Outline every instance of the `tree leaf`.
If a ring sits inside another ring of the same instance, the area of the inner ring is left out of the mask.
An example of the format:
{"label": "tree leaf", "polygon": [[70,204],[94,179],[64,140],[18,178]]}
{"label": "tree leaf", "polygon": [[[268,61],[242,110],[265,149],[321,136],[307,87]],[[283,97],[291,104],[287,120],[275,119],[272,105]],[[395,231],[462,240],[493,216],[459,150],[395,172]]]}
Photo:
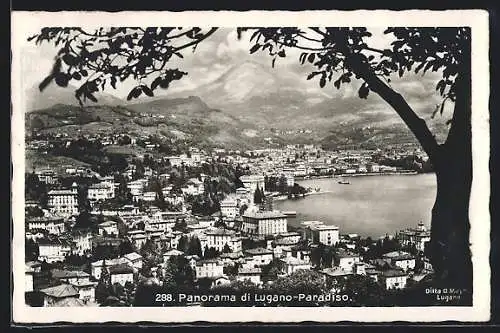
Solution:
{"label": "tree leaf", "polygon": [[152,97],[154,96],[153,92],[150,88],[145,85],[141,86],[142,88],[142,90],[147,96]]}
{"label": "tree leaf", "polygon": [[131,100],[131,99],[136,97],[136,95],[138,88],[136,87],[132,89],[127,96],[127,100]]}
{"label": "tree leaf", "polygon": [[424,67],[426,63],[424,62],[420,63],[415,69],[415,73],[417,73]]}
{"label": "tree leaf", "polygon": [[84,95],[92,101],[97,103],[98,100],[96,98],[93,94],[89,93],[88,94]]}
{"label": "tree leaf", "polygon": [[158,84],[159,86],[162,80],[162,77],[158,77],[154,79],[151,84],[151,89],[154,90],[158,87]]}
{"label": "tree leaf", "polygon": [[342,79],[341,77],[339,78],[338,79],[334,81],[334,86],[338,89],[339,89],[341,84],[341,79]]}
{"label": "tree leaf", "polygon": [[54,78],[54,75],[52,74],[48,76],[39,84],[39,90],[42,91],[51,83]]}
{"label": "tree leaf", "polygon": [[326,84],[326,80],[325,75],[323,75],[320,80],[320,84],[319,82],[321,88],[323,88]]}
{"label": "tree leaf", "polygon": [[442,115],[444,110],[445,102],[446,101],[443,101],[440,108],[440,114]]}
{"label": "tree leaf", "polygon": [[307,53],[301,53],[300,57],[299,58],[301,64],[305,64],[304,63],[307,57]]}
{"label": "tree leaf", "polygon": [[312,78],[318,74],[320,73],[318,72],[313,72],[311,73],[307,76],[307,80],[311,80]]}
{"label": "tree leaf", "polygon": [[67,87],[68,85],[68,83],[71,78],[67,73],[56,73],[55,76],[55,81],[57,85],[63,87]]}
{"label": "tree leaf", "polygon": [[252,54],[256,52],[261,46],[258,42],[256,45],[255,43],[255,45],[251,47],[250,52],[250,54]]}
{"label": "tree leaf", "polygon": [[111,85],[115,90],[116,88],[116,84],[117,80],[115,76],[112,76],[111,79]]}
{"label": "tree leaf", "polygon": [[369,89],[365,83],[363,84],[362,84],[358,92],[359,97],[363,99],[366,99],[369,93]]}
{"label": "tree leaf", "polygon": [[65,54],[62,58],[62,59],[67,65],[72,66],[76,65],[76,58],[69,54]]}

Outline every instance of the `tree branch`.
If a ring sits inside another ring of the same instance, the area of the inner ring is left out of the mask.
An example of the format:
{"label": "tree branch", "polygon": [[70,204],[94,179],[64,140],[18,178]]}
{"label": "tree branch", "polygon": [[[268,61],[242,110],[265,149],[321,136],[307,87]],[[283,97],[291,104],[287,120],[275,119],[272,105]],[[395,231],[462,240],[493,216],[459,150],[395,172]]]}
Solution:
{"label": "tree branch", "polygon": [[423,119],[419,117],[400,94],[395,91],[385,83],[373,72],[369,66],[356,58],[354,58],[351,64],[353,72],[359,75],[368,84],[369,88],[385,100],[397,113],[415,136],[429,157],[431,161],[436,162],[436,154],[439,148],[439,146],[434,136]]}
{"label": "tree branch", "polygon": [[177,52],[183,49],[187,48],[191,46],[196,45],[207,38],[218,30],[218,28],[211,28],[204,36],[199,39],[195,40],[191,42],[178,47],[173,50],[173,52]]}

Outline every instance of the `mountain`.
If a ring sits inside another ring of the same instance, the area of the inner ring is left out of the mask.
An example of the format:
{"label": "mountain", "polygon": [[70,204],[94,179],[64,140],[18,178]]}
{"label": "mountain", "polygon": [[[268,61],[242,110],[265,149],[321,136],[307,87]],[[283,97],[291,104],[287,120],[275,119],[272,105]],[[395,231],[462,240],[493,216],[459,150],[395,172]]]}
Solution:
{"label": "mountain", "polygon": [[[270,129],[289,132],[300,131],[297,135],[287,134],[286,140],[310,140],[323,143],[326,138],[342,137],[347,138],[354,131],[366,128],[379,130],[374,141],[381,142],[381,137],[387,135],[388,141],[393,141],[391,137],[414,139],[407,131],[401,119],[379,96],[373,93],[366,99],[359,98],[353,84],[339,92],[333,86],[322,88],[306,80],[306,76],[289,71],[280,71],[253,61],[246,61],[232,67],[216,79],[191,90],[171,94],[177,97],[197,95],[210,106],[218,109],[226,115],[234,117],[247,124],[251,124],[265,133]],[[439,131],[438,137],[447,132],[445,127],[436,125],[436,120],[430,120],[435,101],[426,97],[416,101],[423,105],[417,111]],[[369,141],[371,137],[367,134],[363,139]],[[390,135],[390,131],[397,131],[395,136]],[[304,134],[301,130],[307,130]]]}
{"label": "mountain", "polygon": [[[304,76],[292,72],[278,71],[253,61],[246,61],[232,67],[216,79],[195,89],[175,92],[168,95],[140,99],[127,102],[106,94],[99,95],[99,105],[90,105],[82,109],[78,107],[71,88],[60,88],[53,85],[38,96],[36,105],[50,105],[37,111],[29,118],[26,125],[43,130],[60,127],[73,131],[77,128],[82,131],[109,131],[116,127],[140,134],[161,134],[166,137],[196,144],[241,148],[261,147],[271,141],[275,143],[318,143],[330,147],[342,145],[383,145],[392,143],[415,142],[414,138],[394,111],[375,94],[370,94],[367,99],[360,99],[352,85],[340,92],[332,87],[323,89],[310,84]],[[430,126],[439,135],[447,132],[442,120],[429,122]],[[432,99],[418,99],[428,102],[421,109],[427,121],[432,110]]]}
{"label": "mountain", "polygon": [[[75,96],[75,91],[77,88],[73,86],[63,87],[59,87],[54,83],[50,83],[41,93],[37,84],[26,91],[26,110],[29,112],[36,110],[46,109],[58,104],[77,106],[79,105],[78,101]],[[114,106],[124,104],[123,100],[106,93],[100,92],[95,95],[98,101],[97,103],[87,100],[85,104],[89,106],[102,105],[110,105]]]}

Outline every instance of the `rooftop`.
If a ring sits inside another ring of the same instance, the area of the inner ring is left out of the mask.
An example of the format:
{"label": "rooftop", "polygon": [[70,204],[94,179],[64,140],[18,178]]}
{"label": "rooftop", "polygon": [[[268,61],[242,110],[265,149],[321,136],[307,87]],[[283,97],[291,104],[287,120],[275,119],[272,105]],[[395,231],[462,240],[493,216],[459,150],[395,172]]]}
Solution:
{"label": "rooftop", "polygon": [[132,253],[125,254],[123,257],[129,260],[134,261],[132,260],[142,259],[142,256],[139,254],[135,252],[130,252]]}
{"label": "rooftop", "polygon": [[395,260],[408,260],[415,259],[415,256],[414,256],[407,252],[401,251],[394,251],[382,255],[383,259],[384,258]]}
{"label": "rooftop", "polygon": [[304,265],[309,264],[309,261],[303,260],[301,260],[295,257],[289,256],[291,257],[287,257],[280,259],[280,260],[289,265]]}
{"label": "rooftop", "polygon": [[77,289],[73,286],[69,284],[62,284],[60,285],[51,287],[40,290],[43,293],[48,296],[56,298],[60,298],[71,297],[79,295],[79,293]]}
{"label": "rooftop", "polygon": [[390,270],[382,271],[382,276],[387,278],[390,277],[396,277],[407,276],[407,275],[404,271],[400,270],[392,269],[388,269]]}
{"label": "rooftop", "polygon": [[245,213],[242,218],[262,219],[282,218],[288,217],[281,212],[279,211],[259,211],[257,212],[253,212]]}
{"label": "rooftop", "polygon": [[86,306],[86,305],[83,300],[73,297],[69,297],[60,300],[49,306],[54,307],[81,307]]}
{"label": "rooftop", "polygon": [[320,225],[324,225],[324,222],[320,221],[305,221],[301,222],[301,225],[306,226]]}
{"label": "rooftop", "polygon": [[333,277],[337,277],[351,275],[354,273],[350,270],[343,270],[342,268],[338,267],[333,267],[329,268],[326,268],[320,271],[322,273],[329,276]]}
{"label": "rooftop", "polygon": [[127,261],[125,258],[121,257],[122,258],[108,259],[104,260],[100,260],[91,263],[91,266],[98,267],[103,266],[104,264],[108,267],[120,264],[126,263]]}
{"label": "rooftop", "polygon": [[203,266],[204,264],[213,263],[218,263],[218,260],[214,258],[215,259],[207,259],[201,260],[196,263],[197,266]]}
{"label": "rooftop", "polygon": [[356,253],[350,251],[346,251],[341,249],[337,252],[337,256],[340,258],[346,258],[355,257],[359,257],[360,255]]}
{"label": "rooftop", "polygon": [[244,251],[246,255],[247,254],[252,255],[252,256],[259,255],[273,254],[274,253],[270,250],[263,248],[252,248],[254,249],[249,249]]}
{"label": "rooftop", "polygon": [[112,274],[127,274],[132,273],[134,272],[132,268],[129,265],[125,264],[119,264],[117,265],[111,266],[109,269],[109,273]]}
{"label": "rooftop", "polygon": [[309,225],[310,229],[315,230],[321,231],[322,230],[337,230],[340,228],[334,225],[328,225],[322,224],[314,225],[314,224],[310,226]]}
{"label": "rooftop", "polygon": [[165,257],[165,255],[170,256],[175,256],[182,255],[185,253],[176,249],[173,249],[168,251],[163,254]]}
{"label": "rooftop", "polygon": [[76,271],[64,270],[54,269],[50,272],[52,273],[52,277],[58,279],[78,278],[87,278],[91,276],[87,273],[82,271]]}
{"label": "rooftop", "polygon": [[216,229],[211,229],[206,231],[205,233],[206,235],[217,236],[225,236],[223,235],[232,236],[236,234],[236,232],[235,231],[227,229],[218,228]]}
{"label": "rooftop", "polygon": [[222,253],[220,256],[221,259],[226,259],[224,258],[233,259],[237,259],[243,257],[243,253],[241,252],[231,252],[229,253]]}
{"label": "rooftop", "polygon": [[262,269],[260,268],[239,268],[238,273],[238,275],[249,275],[260,274],[262,273]]}
{"label": "rooftop", "polygon": [[98,227],[112,227],[117,225],[117,222],[113,221],[106,221],[104,222],[103,222],[99,224],[98,223]]}

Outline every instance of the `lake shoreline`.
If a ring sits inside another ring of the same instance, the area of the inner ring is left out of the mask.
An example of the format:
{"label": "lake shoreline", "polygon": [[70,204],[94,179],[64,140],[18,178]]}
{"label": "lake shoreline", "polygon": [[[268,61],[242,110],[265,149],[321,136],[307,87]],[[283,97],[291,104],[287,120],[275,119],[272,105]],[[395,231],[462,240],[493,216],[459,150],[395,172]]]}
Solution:
{"label": "lake shoreline", "polygon": [[[432,207],[435,201],[436,189],[435,175],[426,173],[412,174],[398,173],[394,175],[380,175],[376,177],[372,174],[368,177],[364,174],[353,177],[327,177],[297,181],[302,187],[321,190],[307,193],[305,198],[290,199],[286,196],[279,195],[273,199],[276,200],[275,209],[285,211],[295,211],[297,216],[289,219],[290,226],[299,227],[301,221],[312,220],[322,221],[328,225],[337,225],[345,233],[356,233],[367,236],[376,237],[410,227],[414,227],[418,222],[423,221],[426,225],[430,223]],[[338,184],[339,180],[350,181],[348,185]]]}
{"label": "lake shoreline", "polygon": [[308,180],[319,179],[340,178],[353,177],[376,176],[384,176],[411,175],[430,174],[434,172],[420,173],[416,171],[412,171],[408,170],[408,171],[383,172],[369,172],[365,173],[347,174],[333,175],[311,176],[304,177],[302,176],[296,176],[295,179],[298,180]]}

